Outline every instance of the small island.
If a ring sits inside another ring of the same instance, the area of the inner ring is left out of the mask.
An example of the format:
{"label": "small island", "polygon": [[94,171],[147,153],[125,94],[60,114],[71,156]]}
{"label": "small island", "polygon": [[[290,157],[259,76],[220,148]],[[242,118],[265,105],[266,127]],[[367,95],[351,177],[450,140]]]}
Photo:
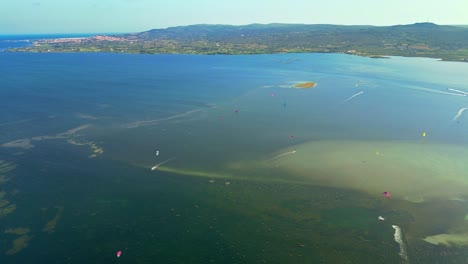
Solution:
{"label": "small island", "polygon": [[305,83],[300,83],[293,86],[290,88],[297,89],[308,89],[313,88],[318,84],[315,82],[303,82]]}

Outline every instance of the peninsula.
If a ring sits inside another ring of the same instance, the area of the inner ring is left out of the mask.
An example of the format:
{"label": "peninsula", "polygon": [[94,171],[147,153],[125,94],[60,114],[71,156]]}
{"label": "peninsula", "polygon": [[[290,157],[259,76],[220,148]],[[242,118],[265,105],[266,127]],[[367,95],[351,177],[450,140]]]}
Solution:
{"label": "peninsula", "polygon": [[314,25],[302,24],[253,24],[242,26],[220,25],[197,25],[173,27],[162,29],[155,29],[138,33],[108,36],[97,36],[85,38],[34,40],[31,46],[9,49],[10,52],[106,52],[144,54],[232,54],[301,53],[305,52],[316,53],[342,53],[379,58],[388,56],[429,57],[452,61],[461,61],[468,62],[468,28],[460,26],[447,26],[430,23],[418,23],[407,25],[385,26],[349,26],[318,24]]}

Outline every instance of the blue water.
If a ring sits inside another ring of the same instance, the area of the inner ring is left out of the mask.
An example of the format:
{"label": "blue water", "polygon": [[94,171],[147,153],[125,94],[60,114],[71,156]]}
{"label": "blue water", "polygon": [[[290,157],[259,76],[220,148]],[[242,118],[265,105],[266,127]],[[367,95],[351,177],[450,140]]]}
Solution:
{"label": "blue water", "polygon": [[[156,55],[2,53],[0,57],[1,101],[0,132],[0,160],[16,165],[15,169],[0,171],[9,180],[0,185],[5,194],[3,199],[16,206],[14,211],[1,216],[0,229],[29,228],[27,232],[6,233],[0,237],[0,263],[209,263],[213,262],[234,263],[401,263],[397,245],[393,240],[393,228],[368,220],[383,210],[403,226],[413,220],[411,207],[390,208],[365,194],[349,190],[287,183],[218,179],[213,175],[194,177],[166,172],[152,173],[149,168],[158,162],[175,157],[171,164],[200,171],[235,171],[237,160],[253,160],[290,145],[316,140],[420,141],[422,131],[429,131],[431,142],[461,145],[468,145],[468,113],[453,121],[458,109],[468,106],[468,97],[446,94],[447,88],[468,91],[468,64],[413,58],[374,59],[336,54],[293,54],[238,56]],[[463,263],[468,256],[459,248],[441,248],[415,240],[410,242],[415,263]],[[313,89],[302,90],[290,89],[293,84],[313,80],[319,84]],[[124,251],[120,260],[114,256],[117,250]],[[68,130],[85,125],[83,129],[73,132]],[[349,101],[344,100],[360,92],[364,92]],[[103,154],[92,152],[97,148],[103,149]],[[19,247],[12,251],[15,238]],[[346,215],[357,215],[346,222]]]}

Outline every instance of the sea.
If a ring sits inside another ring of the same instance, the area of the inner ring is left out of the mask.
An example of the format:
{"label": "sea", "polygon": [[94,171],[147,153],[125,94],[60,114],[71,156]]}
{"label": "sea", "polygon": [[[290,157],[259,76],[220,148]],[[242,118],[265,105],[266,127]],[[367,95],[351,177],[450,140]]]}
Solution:
{"label": "sea", "polygon": [[[468,263],[468,111],[468,64],[434,59],[393,57],[378,59],[340,54],[190,55],[139,55],[100,53],[22,53],[0,51],[0,263],[425,263]],[[315,87],[307,89],[294,88],[303,82],[316,82]]]}

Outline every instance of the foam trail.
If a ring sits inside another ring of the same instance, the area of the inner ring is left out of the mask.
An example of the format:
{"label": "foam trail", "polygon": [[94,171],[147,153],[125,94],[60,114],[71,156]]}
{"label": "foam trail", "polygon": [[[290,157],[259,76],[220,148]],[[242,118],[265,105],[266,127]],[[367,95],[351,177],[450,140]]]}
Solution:
{"label": "foam trail", "polygon": [[466,95],[468,95],[468,92],[463,91],[450,88],[447,89],[447,90],[459,93]]}
{"label": "foam trail", "polygon": [[280,154],[268,160],[273,160],[283,156],[296,153],[296,150],[294,150],[292,151]]}
{"label": "foam trail", "polygon": [[175,157],[168,159],[162,162],[157,164],[151,168],[152,171],[158,169],[158,167],[166,163],[175,159]]}
{"label": "foam trail", "polygon": [[348,101],[352,99],[357,96],[362,95],[360,94],[364,93],[364,91],[360,91],[362,92],[359,92],[355,94],[343,101],[343,103]]}
{"label": "foam trail", "polygon": [[463,94],[463,91],[462,93],[458,92],[452,93],[454,92],[446,92],[434,89],[432,89],[421,87],[416,87],[412,86],[407,88],[409,88],[409,89],[426,92],[441,94],[457,96],[463,96],[463,97],[467,96],[467,94]]}
{"label": "foam trail", "polygon": [[455,121],[462,115],[464,111],[468,109],[468,108],[461,108],[453,119],[453,121]]}
{"label": "foam trail", "polygon": [[[186,112],[170,116],[162,118],[151,120],[137,121],[126,125],[127,128],[136,128],[142,126],[150,125],[154,125],[164,121],[185,117],[194,113],[204,110],[203,108],[199,108],[191,110],[190,110]],[[207,107],[211,107],[209,106],[207,105]]]}
{"label": "foam trail", "polygon": [[406,247],[402,239],[402,234],[401,229],[400,227],[396,225],[392,225],[392,226],[395,230],[394,236],[394,240],[398,243],[400,247],[400,251],[399,254],[405,262],[405,263],[409,263],[408,260],[407,252],[406,251]]}

